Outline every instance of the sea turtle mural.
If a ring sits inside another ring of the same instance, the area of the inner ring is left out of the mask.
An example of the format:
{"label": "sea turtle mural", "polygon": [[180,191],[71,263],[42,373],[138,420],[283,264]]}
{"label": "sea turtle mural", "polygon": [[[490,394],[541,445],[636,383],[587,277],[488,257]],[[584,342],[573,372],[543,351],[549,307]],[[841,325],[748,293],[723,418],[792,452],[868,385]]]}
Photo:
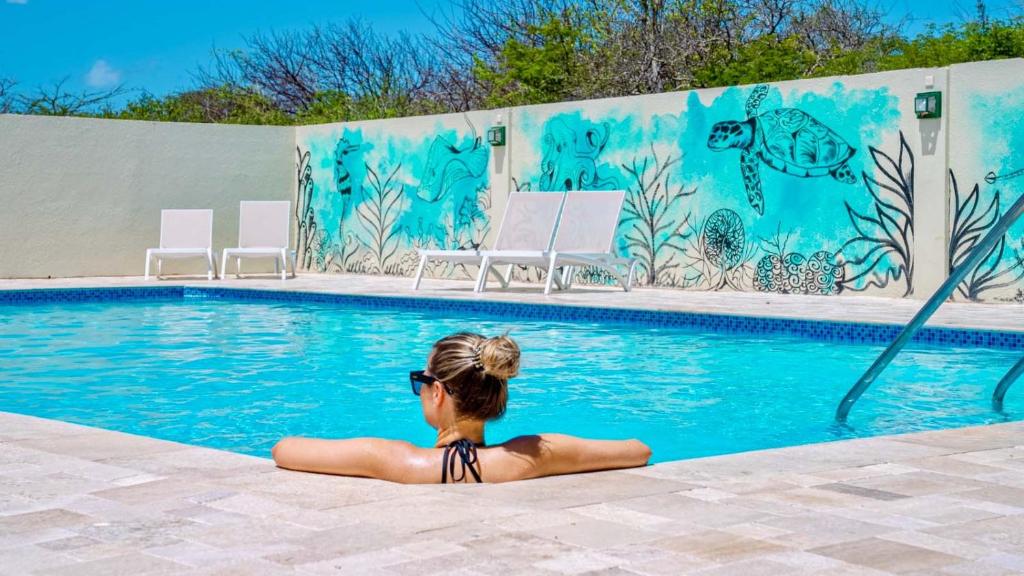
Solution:
{"label": "sea turtle mural", "polygon": [[741,149],[740,166],[749,204],[761,215],[764,211],[764,200],[759,169],[762,162],[780,172],[803,178],[830,175],[838,181],[848,184],[856,184],[856,177],[847,162],[857,151],[832,130],[804,111],[793,108],[781,108],[758,113],[758,108],[768,94],[768,86],[760,85],[755,88],[746,103],[746,121],[720,121],[712,127],[707,144],[710,149],[718,151],[734,148]]}

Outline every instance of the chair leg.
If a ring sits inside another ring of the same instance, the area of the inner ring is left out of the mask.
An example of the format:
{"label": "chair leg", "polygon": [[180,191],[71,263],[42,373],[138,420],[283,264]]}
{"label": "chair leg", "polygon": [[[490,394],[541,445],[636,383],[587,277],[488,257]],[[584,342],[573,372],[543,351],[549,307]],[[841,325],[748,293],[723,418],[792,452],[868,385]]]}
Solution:
{"label": "chair leg", "polygon": [[208,281],[213,281],[213,268],[212,263],[213,261],[212,254],[208,249],[206,256],[207,273],[207,277]]}
{"label": "chair leg", "polygon": [[163,259],[158,256],[157,257],[157,272],[156,276],[159,280],[162,276],[162,260]]}
{"label": "chair leg", "polygon": [[636,270],[639,261],[633,260],[630,265],[628,274],[627,278],[627,282],[625,286],[625,291],[628,292],[630,291],[634,282],[635,282]]}
{"label": "chair leg", "polygon": [[237,257],[235,258],[236,264],[236,278],[240,278],[242,273],[241,265],[242,259],[241,257]]}
{"label": "chair leg", "polygon": [[151,258],[152,254],[150,250],[146,250],[146,258],[144,276],[144,281],[148,281],[150,276],[150,272]]}
{"label": "chair leg", "polygon": [[549,295],[551,291],[555,276],[556,272],[555,268],[557,263],[557,254],[552,253],[550,257],[550,261],[545,285],[544,294]]}
{"label": "chair leg", "polygon": [[[282,249],[279,256],[280,262],[280,273],[282,281],[286,280],[287,274],[287,253],[286,249]],[[279,260],[276,259],[275,258],[275,266]]]}
{"label": "chair leg", "polygon": [[478,293],[482,293],[485,289],[488,272],[491,266],[490,259],[485,256],[481,262],[475,287],[474,288],[474,292]]}
{"label": "chair leg", "polygon": [[508,270],[505,276],[494,266],[489,266],[489,274],[494,276],[499,282],[503,289],[508,288],[510,281],[510,273],[512,265],[510,265],[507,270]]}
{"label": "chair leg", "polygon": [[617,264],[614,262],[602,261],[595,262],[597,266],[606,271],[624,288],[624,291],[628,292],[630,288],[629,287],[630,280],[622,275],[616,268]]}
{"label": "chair leg", "polygon": [[414,291],[419,289],[427,260],[427,255],[422,255],[417,269],[412,287]]}
{"label": "chair leg", "polygon": [[559,290],[565,290],[566,286],[564,281],[565,267],[556,268],[555,274],[552,279],[555,287]]}
{"label": "chair leg", "polygon": [[292,275],[292,279],[296,278],[297,274],[296,267],[297,267],[296,258],[297,260],[297,255],[295,250],[289,250],[289,260],[291,265]]}
{"label": "chair leg", "polygon": [[228,249],[226,248],[222,250],[221,267],[219,277],[223,280],[227,273],[229,267],[228,254]]}
{"label": "chair leg", "polygon": [[504,276],[502,279],[502,287],[506,289],[508,288],[512,280],[514,269],[515,264],[509,264],[506,268]]}

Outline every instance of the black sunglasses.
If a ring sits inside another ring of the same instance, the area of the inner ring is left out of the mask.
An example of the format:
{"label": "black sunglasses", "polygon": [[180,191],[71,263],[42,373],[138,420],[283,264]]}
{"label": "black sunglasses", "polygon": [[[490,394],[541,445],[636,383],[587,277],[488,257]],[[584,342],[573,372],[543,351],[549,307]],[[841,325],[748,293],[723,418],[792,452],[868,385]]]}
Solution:
{"label": "black sunglasses", "polygon": [[[417,371],[411,371],[409,375],[412,392],[419,397],[423,384],[430,385],[440,381],[431,375],[427,375],[422,369]],[[449,395],[451,394],[450,388],[442,382],[441,384]]]}

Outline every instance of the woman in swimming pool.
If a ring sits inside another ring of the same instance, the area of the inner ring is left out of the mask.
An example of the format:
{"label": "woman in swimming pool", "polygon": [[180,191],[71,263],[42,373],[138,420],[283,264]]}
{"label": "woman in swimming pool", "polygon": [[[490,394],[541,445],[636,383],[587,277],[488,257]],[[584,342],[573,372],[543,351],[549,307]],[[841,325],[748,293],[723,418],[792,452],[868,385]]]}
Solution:
{"label": "woman in swimming pool", "polygon": [[508,336],[488,338],[473,333],[456,333],[435,343],[427,361],[426,370],[410,372],[411,391],[418,396],[426,422],[438,431],[434,448],[419,448],[407,442],[368,438],[341,440],[284,438],[273,449],[273,458],[279,467],[301,471],[375,478],[405,483],[500,482],[579,472],[644,466],[650,457],[650,449],[638,440],[611,441],[589,440],[558,434],[520,436],[494,446],[485,446],[484,429],[486,422],[500,417],[506,410],[508,380],[518,374],[520,349]]}

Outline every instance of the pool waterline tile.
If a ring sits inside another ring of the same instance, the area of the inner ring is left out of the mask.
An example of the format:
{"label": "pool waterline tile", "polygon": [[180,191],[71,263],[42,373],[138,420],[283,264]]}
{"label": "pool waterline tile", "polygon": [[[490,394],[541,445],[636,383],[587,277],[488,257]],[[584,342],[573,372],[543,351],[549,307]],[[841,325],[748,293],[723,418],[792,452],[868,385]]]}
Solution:
{"label": "pool waterline tile", "polygon": [[[154,300],[183,301],[206,299],[233,301],[272,301],[276,302],[328,304],[372,310],[386,309],[467,313],[518,319],[608,323],[657,327],[693,329],[744,335],[786,335],[828,342],[888,344],[901,332],[903,326],[896,324],[802,319],[630,308],[600,307],[570,304],[542,304],[525,302],[406,296],[402,295],[374,295],[212,286],[175,285],[171,286],[141,286],[86,288],[45,288],[0,290],[0,306],[63,302],[88,302]],[[1024,330],[1017,331],[924,326],[913,338],[913,343],[1009,350],[1024,350]]]}

